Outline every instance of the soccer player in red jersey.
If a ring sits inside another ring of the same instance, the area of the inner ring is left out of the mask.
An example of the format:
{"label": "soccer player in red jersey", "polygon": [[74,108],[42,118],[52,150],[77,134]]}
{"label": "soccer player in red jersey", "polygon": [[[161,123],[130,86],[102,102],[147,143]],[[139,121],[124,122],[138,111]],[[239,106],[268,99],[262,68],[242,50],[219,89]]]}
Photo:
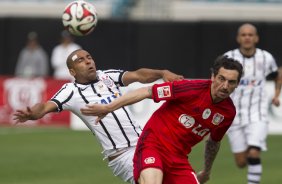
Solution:
{"label": "soccer player in red jersey", "polygon": [[[237,111],[237,114],[232,124],[227,133],[231,149],[234,156],[234,160],[237,166],[242,169],[247,168],[246,184],[257,184],[261,183],[263,172],[262,152],[267,151],[267,139],[269,122],[268,115],[269,115],[270,101],[266,96],[272,97],[271,104],[278,107],[280,103],[279,97],[281,93],[282,79],[282,68],[278,68],[276,61],[272,54],[265,50],[257,47],[259,41],[259,37],[257,29],[254,24],[244,23],[238,29],[236,39],[240,47],[231,50],[223,54],[238,60],[243,66],[245,71],[236,91],[231,96]],[[269,94],[266,89],[266,80],[270,80],[274,83],[273,92],[273,96]]]}
{"label": "soccer player in red jersey", "polygon": [[[140,137],[135,152],[134,161],[134,176],[136,183],[145,184],[194,184],[205,183],[209,178],[213,162],[219,149],[221,140],[230,126],[235,116],[236,111],[232,101],[229,96],[235,89],[238,85],[242,74],[242,65],[237,61],[226,56],[222,56],[217,58],[212,69],[212,75],[210,80],[184,80],[172,82],[167,82],[160,84],[156,84],[150,87],[144,87],[128,93],[109,104],[105,105],[94,104],[80,110],[87,115],[98,115],[97,123],[108,113],[125,105],[131,104],[147,98],[151,98],[156,102],[167,100],[158,110],[156,110],[146,124]],[[187,156],[191,151],[192,147],[201,141],[206,135],[210,135],[206,142],[205,153],[205,162],[203,170],[196,175],[189,162]]]}

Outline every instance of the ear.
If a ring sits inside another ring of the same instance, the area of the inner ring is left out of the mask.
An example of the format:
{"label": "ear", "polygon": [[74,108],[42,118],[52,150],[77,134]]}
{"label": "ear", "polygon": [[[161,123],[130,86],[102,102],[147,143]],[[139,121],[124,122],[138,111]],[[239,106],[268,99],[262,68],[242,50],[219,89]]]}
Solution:
{"label": "ear", "polygon": [[257,34],[255,38],[255,43],[257,44],[259,41],[259,36]]}
{"label": "ear", "polygon": [[76,73],[74,69],[69,69],[69,73],[74,77],[75,77]]}

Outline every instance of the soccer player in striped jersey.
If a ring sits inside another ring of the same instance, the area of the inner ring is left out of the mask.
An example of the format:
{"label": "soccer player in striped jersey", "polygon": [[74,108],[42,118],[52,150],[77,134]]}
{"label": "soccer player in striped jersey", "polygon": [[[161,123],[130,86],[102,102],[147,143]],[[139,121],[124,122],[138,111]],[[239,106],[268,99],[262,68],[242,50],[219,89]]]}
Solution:
{"label": "soccer player in striped jersey", "polygon": [[[214,159],[215,159],[220,146],[220,142],[234,119],[236,112],[235,106],[229,96],[238,85],[242,74],[242,65],[237,61],[222,55],[216,60],[212,70],[213,72],[210,80],[184,80],[164,83],[142,88],[129,92],[111,103],[106,105],[95,104],[83,109],[83,113],[91,116],[96,115],[99,117],[95,122],[103,121],[103,117],[108,113],[121,107],[137,102],[146,98],[151,98],[156,102],[167,100],[158,110],[156,110],[146,124],[140,137],[136,149],[134,159],[134,176],[136,183],[145,184],[204,184],[209,178]],[[210,135],[206,142],[205,153],[205,159],[204,169],[198,173],[197,177],[186,156],[191,152],[192,147],[204,139],[206,135]]]}
{"label": "soccer player in striped jersey", "polygon": [[228,134],[231,149],[234,154],[236,164],[240,168],[248,167],[248,175],[247,173],[248,184],[256,184],[260,183],[262,171],[261,157],[260,152],[266,150],[266,140],[268,129],[267,119],[269,103],[264,90],[267,76],[273,78],[275,82],[275,94],[272,100],[272,103],[277,106],[280,104],[279,100],[279,96],[281,88],[281,73],[279,74],[276,62],[272,55],[268,52],[259,48],[256,48],[259,38],[256,27],[254,25],[246,23],[240,26],[237,33],[237,41],[240,47],[238,48],[227,52],[224,54],[239,61],[244,66],[244,74],[238,87],[231,96],[237,109],[237,115],[232,125],[227,134]]}
{"label": "soccer player in striped jersey", "polygon": [[95,62],[89,53],[84,50],[80,49],[71,53],[67,59],[67,65],[71,74],[76,80],[71,83],[67,83],[48,101],[44,103],[39,103],[25,109],[16,111],[14,115],[14,119],[17,123],[29,120],[35,120],[41,118],[48,113],[53,112],[60,112],[64,110],[68,110],[77,115],[96,136],[102,146],[104,155],[109,161],[108,165],[113,171],[114,175],[118,176],[128,182],[133,183],[133,156],[138,139],[141,133],[141,128],[131,116],[130,112],[125,108],[119,109],[108,114],[99,124],[95,124],[95,117],[83,115],[80,110],[88,104],[107,104],[121,96],[119,86],[126,86],[134,82],[149,83],[161,78],[165,81],[170,81],[183,79],[183,76],[175,74],[167,70],[156,70],[143,68],[135,71],[111,70],[96,70]]}

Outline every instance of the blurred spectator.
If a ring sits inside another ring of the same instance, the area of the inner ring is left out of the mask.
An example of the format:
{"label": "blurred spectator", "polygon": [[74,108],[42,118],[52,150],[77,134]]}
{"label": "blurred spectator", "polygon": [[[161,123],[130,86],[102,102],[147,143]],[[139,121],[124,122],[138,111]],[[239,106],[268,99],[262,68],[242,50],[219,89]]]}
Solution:
{"label": "blurred spectator", "polygon": [[54,78],[58,79],[69,80],[73,80],[66,65],[66,61],[69,54],[75,50],[79,49],[82,47],[81,46],[75,43],[72,36],[68,31],[64,30],[61,34],[61,42],[59,45],[55,46],[52,52],[51,59],[51,64],[54,70],[54,75],[53,73]]}
{"label": "blurred spectator", "polygon": [[47,53],[44,50],[41,46],[38,40],[38,34],[35,32],[29,32],[27,36],[27,41],[26,45],[20,52],[16,66],[15,73],[16,76],[25,77],[43,77],[47,76],[49,72],[48,59]]}

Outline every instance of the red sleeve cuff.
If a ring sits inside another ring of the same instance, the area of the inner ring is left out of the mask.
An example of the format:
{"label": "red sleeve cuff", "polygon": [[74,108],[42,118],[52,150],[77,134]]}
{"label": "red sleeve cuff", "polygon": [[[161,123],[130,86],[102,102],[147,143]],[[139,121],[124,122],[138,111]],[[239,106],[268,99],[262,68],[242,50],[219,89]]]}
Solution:
{"label": "red sleeve cuff", "polygon": [[170,82],[165,82],[167,83],[157,84],[153,85],[152,90],[152,97],[154,101],[158,103],[159,102],[162,100],[168,100],[173,98],[172,91],[172,83]]}

